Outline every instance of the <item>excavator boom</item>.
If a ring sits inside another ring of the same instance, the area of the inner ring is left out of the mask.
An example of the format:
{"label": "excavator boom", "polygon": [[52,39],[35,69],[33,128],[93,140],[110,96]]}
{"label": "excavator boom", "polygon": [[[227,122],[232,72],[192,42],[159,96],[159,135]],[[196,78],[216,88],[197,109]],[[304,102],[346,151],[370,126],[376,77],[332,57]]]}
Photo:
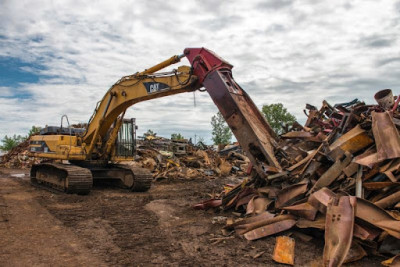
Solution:
{"label": "excavator boom", "polygon": [[[124,77],[112,86],[103,98],[91,119],[82,141],[89,147],[86,151],[88,158],[92,158],[92,153],[95,147],[96,143],[101,142],[104,138],[112,125],[121,113],[122,114],[129,107],[139,102],[180,93],[193,91],[197,89],[196,76],[191,75],[191,69],[186,66],[181,66],[174,73],[162,74],[154,74],[149,71],[159,70],[160,66],[164,67],[168,65],[166,64],[159,64],[143,72]],[[180,58],[176,55],[166,62],[175,62]]]}

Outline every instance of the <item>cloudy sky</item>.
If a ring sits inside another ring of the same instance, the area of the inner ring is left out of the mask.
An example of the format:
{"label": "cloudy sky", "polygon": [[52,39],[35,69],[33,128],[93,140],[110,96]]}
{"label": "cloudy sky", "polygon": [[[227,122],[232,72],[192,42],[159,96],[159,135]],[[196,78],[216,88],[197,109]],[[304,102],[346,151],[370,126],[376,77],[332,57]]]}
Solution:
{"label": "cloudy sky", "polygon": [[[61,116],[66,113],[72,123],[87,122],[96,104],[113,83],[123,76],[140,71],[176,54],[181,54],[185,47],[207,47],[234,65],[233,74],[235,79],[249,94],[258,106],[280,102],[284,104],[300,121],[304,121],[303,109],[306,103],[319,106],[324,98],[333,104],[358,98],[371,103],[375,92],[383,88],[392,88],[395,94],[400,93],[400,1],[333,1],[303,0],[226,1],[198,0],[167,1],[163,0],[141,1],[136,0],[112,1],[48,1],[0,0],[0,138],[7,134],[26,134],[32,125],[59,125]],[[196,107],[193,92],[137,104],[128,110],[126,117],[136,117],[139,127],[139,135],[150,128],[162,136],[169,137],[171,133],[180,132],[186,137],[200,136],[210,143],[210,119],[217,111],[207,93],[196,92]],[[180,64],[189,64],[185,59]]]}

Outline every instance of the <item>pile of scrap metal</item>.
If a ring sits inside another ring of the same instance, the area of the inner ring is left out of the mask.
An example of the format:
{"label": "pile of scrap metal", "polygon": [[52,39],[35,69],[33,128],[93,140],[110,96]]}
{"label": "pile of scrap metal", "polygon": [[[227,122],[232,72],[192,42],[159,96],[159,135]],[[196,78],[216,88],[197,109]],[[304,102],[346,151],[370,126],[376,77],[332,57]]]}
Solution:
{"label": "pile of scrap metal", "polygon": [[26,140],[15,147],[1,157],[0,165],[1,167],[12,168],[29,168],[34,164],[39,162],[40,160],[29,156],[29,139]]}
{"label": "pile of scrap metal", "polygon": [[[225,210],[234,209],[238,219],[228,219],[223,231],[227,234],[234,231],[248,240],[254,240],[286,231],[304,240],[320,237],[324,231],[325,243],[323,259],[324,266],[337,266],[360,259],[367,255],[378,255],[392,258],[384,262],[383,265],[392,266],[400,263],[400,137],[398,131],[400,127],[399,97],[393,97],[392,90],[379,91],[375,96],[379,105],[367,105],[357,100],[332,106],[325,101],[320,109],[308,104],[305,111],[308,118],[304,126],[295,123],[291,130],[280,136],[279,147],[274,153],[282,168],[278,171],[271,170],[266,179],[249,179],[236,186],[226,187],[222,193],[217,197],[194,206],[199,209],[214,207]],[[281,248],[294,247],[294,239],[278,239],[273,258],[278,262],[294,264],[294,248],[283,252]]]}
{"label": "pile of scrap metal", "polygon": [[202,144],[196,146],[187,140],[172,140],[159,137],[145,140],[138,145],[137,155],[133,164],[146,168],[152,171],[153,175],[156,180],[163,179],[171,179],[175,178],[188,179],[206,177],[210,177],[236,175],[245,175],[249,166],[249,159],[241,153],[240,147],[238,145],[227,148],[219,152],[214,151],[212,148]]}

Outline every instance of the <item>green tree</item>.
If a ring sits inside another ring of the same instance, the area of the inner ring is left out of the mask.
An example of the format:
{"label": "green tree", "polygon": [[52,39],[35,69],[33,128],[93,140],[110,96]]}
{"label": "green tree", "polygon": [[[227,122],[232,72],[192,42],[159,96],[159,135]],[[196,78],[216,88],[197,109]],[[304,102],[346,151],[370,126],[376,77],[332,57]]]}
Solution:
{"label": "green tree", "polygon": [[171,135],[171,139],[174,140],[182,140],[185,138],[179,133],[174,133],[172,134]]}
{"label": "green tree", "polygon": [[225,121],[225,120],[220,112],[219,112],[211,118],[212,132],[212,141],[216,144],[229,144],[231,140],[232,136],[232,133],[230,129],[227,125]]}
{"label": "green tree", "polygon": [[156,132],[155,134],[150,128],[145,134],[144,132],[144,136],[156,136]]}
{"label": "green tree", "polygon": [[29,130],[28,134],[28,138],[29,137],[33,135],[38,134],[42,128],[38,126],[31,126],[33,127]]}
{"label": "green tree", "polygon": [[5,151],[9,151],[13,148],[17,146],[22,142],[26,140],[26,137],[24,137],[20,135],[15,135],[15,133],[12,137],[8,137],[7,135],[1,140],[2,144],[1,146],[0,144],[0,149]]}
{"label": "green tree", "polygon": [[149,130],[146,132],[146,134],[151,135],[155,135],[155,134],[151,129],[147,129]]}
{"label": "green tree", "polygon": [[278,104],[263,105],[262,110],[262,112],[268,122],[273,130],[278,134],[282,134],[283,132],[283,127],[285,124],[289,124],[294,122],[296,121],[296,117],[287,111],[287,110],[283,105],[282,103],[276,103]]}

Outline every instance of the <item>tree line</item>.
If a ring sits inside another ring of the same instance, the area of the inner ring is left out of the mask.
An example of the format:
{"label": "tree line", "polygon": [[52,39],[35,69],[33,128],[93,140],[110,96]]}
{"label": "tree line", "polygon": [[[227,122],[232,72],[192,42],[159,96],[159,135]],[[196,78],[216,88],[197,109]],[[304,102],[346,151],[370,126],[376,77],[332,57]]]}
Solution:
{"label": "tree line", "polygon": [[[271,127],[278,135],[283,133],[284,125],[290,124],[296,121],[295,116],[288,112],[282,103],[275,103],[277,104],[263,105],[261,111],[265,118],[267,120]],[[211,120],[212,132],[212,139],[213,143],[217,145],[222,144],[230,144],[232,137],[232,133],[230,129],[225,120],[219,111],[216,115],[212,116]],[[29,131],[27,136],[16,135],[10,136],[5,136],[1,141],[0,150],[7,151],[11,150],[14,147],[28,139],[32,135],[36,134],[40,132],[41,128],[33,125]],[[171,134],[171,140],[181,140],[185,139],[183,135],[179,133],[175,133]],[[148,130],[145,136],[156,135],[152,130]],[[198,141],[204,143],[204,139],[200,136]]]}
{"label": "tree line", "polygon": [[32,126],[27,135],[26,136],[18,135],[14,134],[13,136],[4,135],[6,136],[1,140],[2,144],[1,146],[0,144],[0,150],[7,151],[8,151],[17,146],[21,143],[27,140],[31,136],[40,132],[41,128],[42,127]]}

